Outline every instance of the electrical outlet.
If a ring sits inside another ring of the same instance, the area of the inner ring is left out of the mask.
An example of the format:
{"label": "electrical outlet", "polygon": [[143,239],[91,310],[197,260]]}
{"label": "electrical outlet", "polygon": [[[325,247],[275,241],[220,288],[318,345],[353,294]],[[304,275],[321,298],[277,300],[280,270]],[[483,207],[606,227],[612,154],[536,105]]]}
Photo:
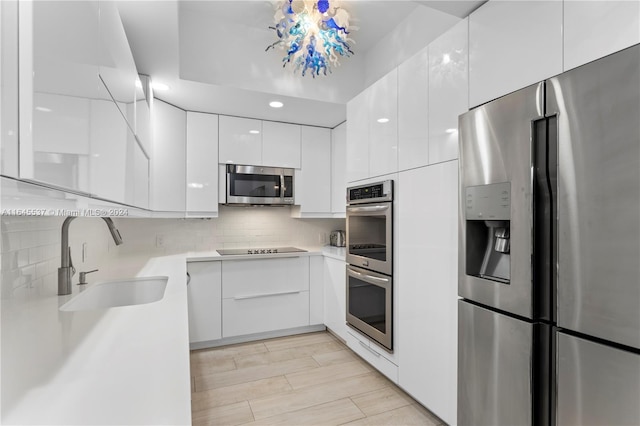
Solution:
{"label": "electrical outlet", "polygon": [[163,247],[165,243],[165,236],[161,234],[160,234],[156,236],[156,247]]}

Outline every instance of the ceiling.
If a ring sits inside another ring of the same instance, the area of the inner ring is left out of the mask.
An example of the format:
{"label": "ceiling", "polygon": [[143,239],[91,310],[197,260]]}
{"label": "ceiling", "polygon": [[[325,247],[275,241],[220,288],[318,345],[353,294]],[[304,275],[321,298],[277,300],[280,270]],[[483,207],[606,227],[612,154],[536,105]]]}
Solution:
{"label": "ceiling", "polygon": [[[283,51],[274,50],[265,52],[266,47],[275,41],[276,37],[268,27],[273,24],[275,5],[269,1],[252,1],[124,0],[119,3],[120,12],[139,72],[170,86],[170,91],[155,93],[156,97],[187,110],[208,112],[328,127],[334,127],[346,119],[346,102],[378,78],[418,50],[485,1],[391,1],[361,0],[340,2],[353,17],[351,24],[360,28],[352,32],[354,55],[341,61],[331,74],[314,78],[297,74],[289,67],[282,68]],[[268,101],[281,100],[286,105],[278,110],[268,107]],[[415,33],[418,40],[402,40],[408,31]]]}

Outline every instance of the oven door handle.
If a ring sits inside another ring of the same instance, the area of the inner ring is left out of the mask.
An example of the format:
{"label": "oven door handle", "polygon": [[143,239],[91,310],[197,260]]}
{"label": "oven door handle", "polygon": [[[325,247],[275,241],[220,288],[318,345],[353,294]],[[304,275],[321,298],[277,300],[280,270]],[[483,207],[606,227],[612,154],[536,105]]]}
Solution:
{"label": "oven door handle", "polygon": [[366,281],[367,280],[376,281],[385,283],[389,283],[389,279],[387,278],[382,278],[373,276],[366,274],[365,274],[352,270],[347,271],[352,275],[360,278]]}
{"label": "oven door handle", "polygon": [[374,205],[374,206],[352,207],[348,207],[348,211],[351,212],[357,213],[362,212],[379,212],[384,211],[389,209],[389,205]]}

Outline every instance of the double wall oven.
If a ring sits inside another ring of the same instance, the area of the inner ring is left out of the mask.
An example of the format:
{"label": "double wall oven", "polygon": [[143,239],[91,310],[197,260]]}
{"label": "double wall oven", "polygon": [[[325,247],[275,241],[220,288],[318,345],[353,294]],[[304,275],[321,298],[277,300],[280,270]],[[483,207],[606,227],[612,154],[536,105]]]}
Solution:
{"label": "double wall oven", "polygon": [[347,188],[346,231],[347,260],[346,275],[347,280],[346,311],[347,324],[373,339],[388,351],[393,351],[392,325],[393,261],[393,180],[387,181]]}

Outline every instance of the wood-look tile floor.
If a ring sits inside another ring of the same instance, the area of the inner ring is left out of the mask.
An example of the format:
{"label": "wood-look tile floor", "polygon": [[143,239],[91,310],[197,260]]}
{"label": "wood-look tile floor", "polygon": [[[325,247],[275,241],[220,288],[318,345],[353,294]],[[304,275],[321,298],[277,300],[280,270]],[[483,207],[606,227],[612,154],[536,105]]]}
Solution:
{"label": "wood-look tile floor", "polygon": [[328,332],[318,332],[191,352],[192,398],[192,417],[194,425],[393,425],[441,425],[441,421],[355,354]]}

